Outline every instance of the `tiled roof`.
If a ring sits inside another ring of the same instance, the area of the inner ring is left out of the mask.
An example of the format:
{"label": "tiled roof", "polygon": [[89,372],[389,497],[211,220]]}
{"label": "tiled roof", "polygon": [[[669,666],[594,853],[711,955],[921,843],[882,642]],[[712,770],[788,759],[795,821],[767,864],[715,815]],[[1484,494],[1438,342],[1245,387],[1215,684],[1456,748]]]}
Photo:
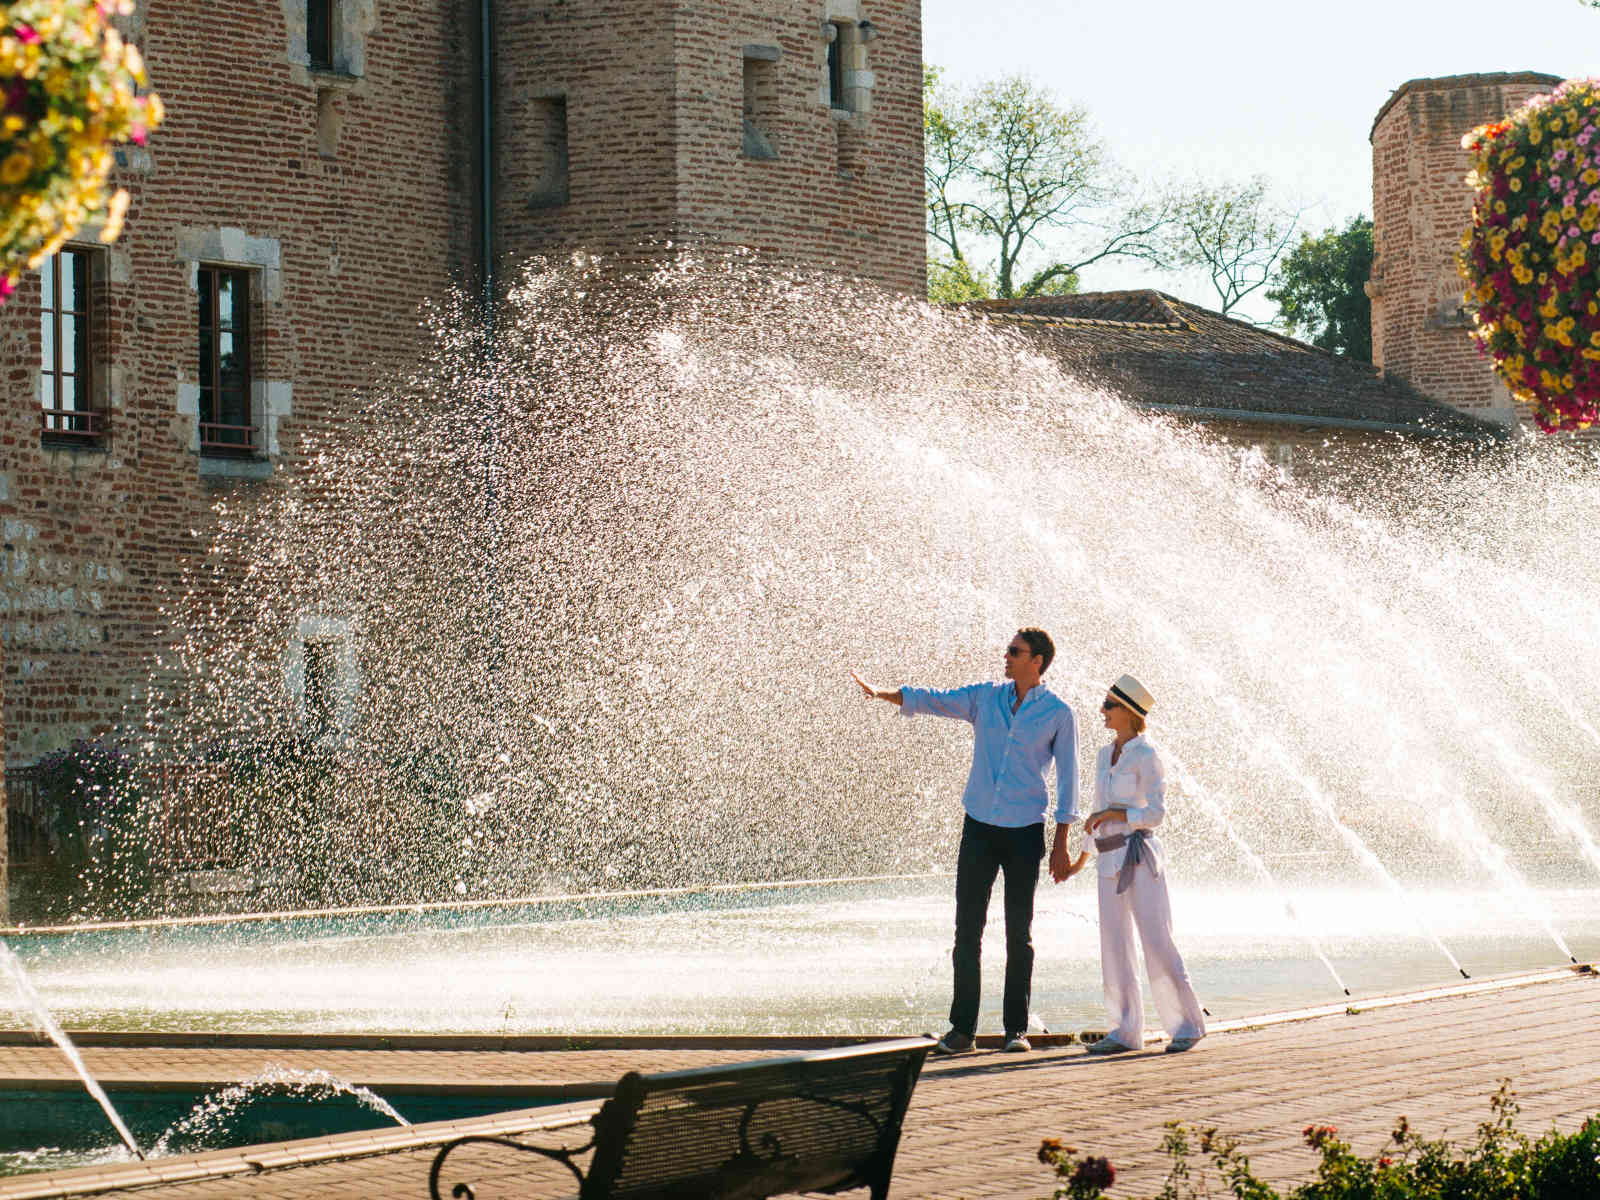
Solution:
{"label": "tiled roof", "polygon": [[1467,415],[1382,375],[1373,367],[1151,290],[973,302],[960,307],[1015,327],[1075,377],[1113,391],[1134,403],[1214,419],[1259,420],[1402,431],[1428,436],[1491,438],[1504,435],[1500,427]]}

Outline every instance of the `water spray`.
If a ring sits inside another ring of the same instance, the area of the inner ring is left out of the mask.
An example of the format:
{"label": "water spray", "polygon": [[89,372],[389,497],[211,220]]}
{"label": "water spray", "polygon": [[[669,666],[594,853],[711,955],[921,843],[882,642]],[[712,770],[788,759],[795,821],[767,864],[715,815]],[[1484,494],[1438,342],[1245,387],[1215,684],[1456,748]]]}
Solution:
{"label": "water spray", "polygon": [[146,1159],[131,1132],[115,1109],[103,1088],[88,1069],[75,1045],[39,995],[21,961],[4,940],[0,940],[0,968],[10,979],[22,999],[25,1012],[61,1051],[88,1092],[100,1107],[125,1146],[140,1162]]}

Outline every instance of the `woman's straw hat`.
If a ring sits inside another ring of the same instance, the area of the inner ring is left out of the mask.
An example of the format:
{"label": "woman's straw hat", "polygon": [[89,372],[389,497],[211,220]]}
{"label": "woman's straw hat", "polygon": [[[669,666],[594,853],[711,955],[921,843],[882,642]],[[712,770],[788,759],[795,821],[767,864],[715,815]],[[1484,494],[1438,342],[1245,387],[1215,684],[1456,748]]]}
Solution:
{"label": "woman's straw hat", "polygon": [[1109,688],[1110,695],[1129,709],[1142,717],[1146,716],[1153,703],[1153,697],[1137,679],[1125,673]]}

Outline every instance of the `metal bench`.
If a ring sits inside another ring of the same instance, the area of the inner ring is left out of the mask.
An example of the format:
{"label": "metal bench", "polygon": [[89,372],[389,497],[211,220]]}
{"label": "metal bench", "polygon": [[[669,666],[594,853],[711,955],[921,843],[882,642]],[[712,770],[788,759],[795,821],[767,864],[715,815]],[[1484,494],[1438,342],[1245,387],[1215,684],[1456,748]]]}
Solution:
{"label": "metal bench", "polygon": [[[429,1176],[430,1197],[441,1200],[440,1177],[451,1153],[466,1144],[493,1144],[559,1161],[578,1180],[580,1200],[750,1200],[796,1191],[834,1192],[866,1186],[875,1200],[887,1196],[904,1116],[932,1039],[923,1037],[840,1048],[734,1065],[645,1075],[630,1071],[619,1080],[614,1094],[590,1120],[594,1133],[586,1144],[570,1149],[541,1147],[506,1137],[468,1136],[446,1144],[435,1156]],[[457,1182],[449,1192],[456,1200],[477,1200],[471,1184]],[[578,1160],[592,1153],[586,1169]]]}

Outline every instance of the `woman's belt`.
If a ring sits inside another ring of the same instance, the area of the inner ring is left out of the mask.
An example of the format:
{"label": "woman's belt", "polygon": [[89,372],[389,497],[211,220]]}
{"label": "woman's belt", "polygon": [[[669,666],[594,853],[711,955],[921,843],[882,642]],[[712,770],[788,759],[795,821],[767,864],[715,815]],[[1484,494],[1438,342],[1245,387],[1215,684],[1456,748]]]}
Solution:
{"label": "woman's belt", "polygon": [[1117,893],[1122,895],[1132,883],[1136,866],[1145,860],[1154,872],[1154,855],[1148,845],[1148,830],[1137,830],[1130,834],[1117,834],[1102,838],[1094,838],[1097,851],[1103,853],[1127,846],[1127,851],[1119,870],[1117,878]]}

